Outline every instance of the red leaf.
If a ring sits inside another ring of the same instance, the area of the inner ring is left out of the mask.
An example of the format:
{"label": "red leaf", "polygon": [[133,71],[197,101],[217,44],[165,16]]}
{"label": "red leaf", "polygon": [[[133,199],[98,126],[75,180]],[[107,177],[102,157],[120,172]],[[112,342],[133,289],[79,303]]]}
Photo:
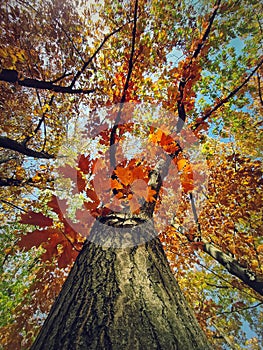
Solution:
{"label": "red leaf", "polygon": [[53,221],[52,219],[47,217],[41,213],[37,213],[32,211],[29,211],[29,212],[25,214],[21,214],[21,216],[20,223],[24,224],[28,224],[35,225],[41,227],[53,226]]}
{"label": "red leaf", "polygon": [[120,190],[118,189],[123,189],[122,183],[121,185],[119,181],[115,179],[111,179],[111,188],[113,189]]}
{"label": "red leaf", "polygon": [[73,192],[73,193],[83,192],[85,189],[86,185],[86,181],[82,176],[81,172],[79,171],[77,171],[77,187],[78,191],[76,192],[76,188]]}
{"label": "red leaf", "polygon": [[58,267],[60,268],[64,268],[68,266],[73,260],[75,257],[76,259],[76,254],[72,254],[77,251],[75,251],[72,246],[68,241],[64,246],[63,249],[63,251],[58,260]]}
{"label": "red leaf", "polygon": [[97,202],[99,204],[100,201],[95,191],[91,190],[92,189],[87,189],[86,192],[87,196],[92,200],[95,202]]}
{"label": "red leaf", "polygon": [[47,204],[49,207],[53,209],[53,211],[57,214],[61,221],[64,217],[63,213],[65,213],[67,209],[67,207],[66,200],[61,200],[57,198],[57,197],[53,195],[51,199]]}
{"label": "red leaf", "polygon": [[90,173],[91,171],[91,162],[89,156],[87,156],[87,157],[82,154],[79,158],[78,162],[78,166],[83,173],[86,174]]}
{"label": "red leaf", "polygon": [[65,238],[60,231],[55,231],[57,232],[54,232],[51,238],[43,246],[46,250],[46,251],[41,257],[43,261],[52,261],[52,258],[58,254],[58,244],[63,244],[63,241],[65,241]]}
{"label": "red leaf", "polygon": [[90,211],[98,209],[97,208],[99,203],[95,202],[84,202],[84,205],[86,209]]}
{"label": "red leaf", "polygon": [[19,240],[17,244],[20,248],[24,248],[27,250],[31,249],[33,246],[38,247],[45,241],[47,240],[48,236],[46,229],[45,231],[35,230],[35,231],[27,233],[27,235],[22,236],[20,240]]}
{"label": "red leaf", "polygon": [[43,243],[48,241],[48,239],[52,237],[52,235],[56,234],[57,230],[55,229],[49,229],[45,230],[36,230],[32,232],[27,233],[27,234],[22,236],[18,243],[17,243],[20,248],[24,248],[27,250],[31,249],[33,246],[38,247]]}

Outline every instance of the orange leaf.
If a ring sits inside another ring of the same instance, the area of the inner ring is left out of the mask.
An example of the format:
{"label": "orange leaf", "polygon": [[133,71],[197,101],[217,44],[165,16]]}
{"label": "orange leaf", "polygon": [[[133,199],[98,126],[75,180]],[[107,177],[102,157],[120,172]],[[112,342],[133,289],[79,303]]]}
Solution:
{"label": "orange leaf", "polygon": [[111,179],[111,188],[113,189],[120,190],[118,189],[123,189],[123,187],[118,180],[114,179]]}
{"label": "orange leaf", "polygon": [[133,174],[131,170],[128,168],[118,167],[115,169],[115,173],[123,184],[126,186],[129,184],[131,184],[133,181]]}
{"label": "orange leaf", "polygon": [[136,179],[145,179],[147,177],[144,169],[140,164],[140,166],[136,166],[133,170],[132,173],[133,171],[133,178]]}
{"label": "orange leaf", "polygon": [[163,131],[160,129],[159,129],[154,133],[150,134],[150,138],[149,136],[151,142],[156,143],[158,144],[161,140],[163,135]]}
{"label": "orange leaf", "polygon": [[189,180],[188,182],[186,181],[182,181],[182,186],[185,193],[192,191],[193,191],[194,187],[192,180],[191,183]]}
{"label": "orange leaf", "polygon": [[192,167],[189,160],[184,158],[177,160],[177,165],[178,171],[180,171],[181,172],[180,177],[181,184],[184,191],[186,193],[193,190],[194,189],[193,176],[193,172]]}
{"label": "orange leaf", "polygon": [[156,198],[154,196],[156,193],[155,189],[154,191],[150,186],[148,186],[147,201],[149,202],[156,201]]}
{"label": "orange leaf", "polygon": [[183,158],[178,160],[177,161],[177,165],[178,171],[181,171],[189,162],[187,159]]}

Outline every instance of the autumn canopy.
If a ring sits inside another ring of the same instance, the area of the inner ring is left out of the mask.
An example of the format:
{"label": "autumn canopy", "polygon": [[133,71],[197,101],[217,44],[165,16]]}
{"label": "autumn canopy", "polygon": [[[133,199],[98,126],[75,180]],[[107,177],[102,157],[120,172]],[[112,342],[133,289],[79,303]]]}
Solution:
{"label": "autumn canopy", "polygon": [[[67,0],[2,0],[0,4],[0,129],[0,202],[1,236],[0,347],[4,349],[30,349],[78,256],[79,261],[87,243],[122,250],[143,246],[147,250],[151,240],[161,242],[171,271],[205,335],[215,349],[260,350],[263,346],[262,326],[263,316],[262,158],[263,68],[262,44],[263,38],[262,3],[254,0],[229,1],[217,0],[188,1],[158,0],[97,1]],[[100,238],[93,233],[97,223],[102,224],[109,236]],[[150,222],[154,224],[154,234],[148,234]],[[135,271],[139,264],[134,253]]]}

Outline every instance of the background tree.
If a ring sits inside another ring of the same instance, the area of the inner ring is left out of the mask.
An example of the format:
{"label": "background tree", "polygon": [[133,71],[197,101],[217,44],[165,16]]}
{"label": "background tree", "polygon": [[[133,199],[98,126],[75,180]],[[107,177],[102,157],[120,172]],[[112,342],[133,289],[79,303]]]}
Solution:
{"label": "background tree", "polygon": [[[174,191],[174,184],[168,175],[160,191],[152,175],[160,158],[158,151],[149,162],[147,150],[117,167],[111,180],[111,197],[136,214],[138,193],[143,198],[149,211],[156,207],[155,223],[172,270],[203,328],[216,348],[259,349],[261,341],[262,306],[262,200],[260,193],[262,186],[261,152],[262,126],[262,23],[258,14],[262,12],[262,5],[256,1],[202,1],[197,4],[187,1],[176,4],[172,1],[106,1],[102,4],[65,1],[1,1],[1,129],[1,205],[3,262],[2,275],[2,314],[6,314],[1,324],[3,348],[29,348],[84,241],[83,234],[87,235],[92,225],[91,218],[100,217],[111,219],[100,202],[92,181],[92,172],[103,191],[103,170],[108,149],[130,137],[150,140],[152,145],[162,148],[174,161],[175,167],[170,169],[170,176],[177,169],[181,175],[182,193],[179,200]],[[70,180],[69,187],[76,198],[79,192],[85,193],[86,202],[85,211],[79,209],[77,199],[73,204],[70,218],[66,218],[60,208],[70,203],[60,202],[59,206],[52,195],[57,174],[54,159],[59,158],[65,138],[75,146],[78,142],[78,136],[81,131],[93,136],[100,153],[96,162],[83,153],[76,164],[67,164],[60,170],[66,177],[76,173],[77,177]],[[197,171],[209,173],[208,185],[195,183],[193,187],[189,164],[177,142],[176,135],[183,127],[196,133],[208,167]],[[151,113],[140,120],[134,112],[132,120],[125,120],[125,113],[108,114],[103,121],[97,110],[122,102],[155,104],[180,117],[172,120],[164,116],[162,130],[146,127],[155,123]],[[131,188],[133,179],[148,182],[148,186]],[[110,153],[111,163],[120,156],[117,149]],[[254,337],[247,333],[244,324],[256,332]],[[167,277],[166,287],[175,288],[171,279]],[[139,123],[146,125],[143,131],[135,126]],[[205,200],[202,210],[197,212],[200,202]],[[91,248],[86,251],[91,256],[97,249]]]}

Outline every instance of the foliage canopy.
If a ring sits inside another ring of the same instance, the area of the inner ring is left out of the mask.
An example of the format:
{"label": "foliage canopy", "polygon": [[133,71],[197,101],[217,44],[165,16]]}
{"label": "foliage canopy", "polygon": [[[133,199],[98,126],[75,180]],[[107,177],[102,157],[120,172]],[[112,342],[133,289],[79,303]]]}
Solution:
{"label": "foliage canopy", "polygon": [[[3,348],[21,349],[29,347],[60,289],[95,219],[120,211],[137,215],[154,211],[155,223],[173,272],[195,313],[200,324],[217,349],[260,349],[263,344],[261,329],[263,293],[262,182],[263,37],[262,4],[254,0],[229,1],[215,0],[189,1],[157,0],[101,1],[63,0],[2,0],[0,6],[0,48],[1,170],[0,174],[1,232],[1,343]],[[196,144],[203,161],[186,151],[187,143]],[[162,184],[152,178],[160,170],[160,159],[167,165],[162,168]]]}

